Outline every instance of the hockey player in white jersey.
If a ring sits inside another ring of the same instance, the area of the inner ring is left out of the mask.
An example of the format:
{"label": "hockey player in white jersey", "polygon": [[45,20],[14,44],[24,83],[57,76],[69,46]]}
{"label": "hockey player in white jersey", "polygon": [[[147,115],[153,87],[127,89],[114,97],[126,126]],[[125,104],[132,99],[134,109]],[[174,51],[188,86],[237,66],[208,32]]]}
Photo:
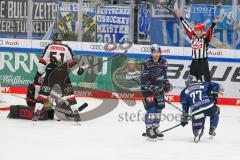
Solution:
{"label": "hockey player in white jersey", "polygon": [[41,75],[46,74],[43,82],[41,86],[41,89],[37,98],[37,102],[35,106],[35,110],[33,114],[33,121],[37,121],[39,119],[40,113],[43,107],[43,105],[50,93],[53,87],[56,85],[61,88],[62,92],[62,95],[66,101],[69,105],[73,113],[74,117],[74,121],[78,122],[79,121],[81,120],[79,114],[78,109],[77,102],[75,98],[73,90],[69,76],[69,68],[78,67],[78,75],[80,75],[85,71],[80,67],[79,67],[73,56],[72,49],[68,46],[64,44],[62,44],[62,38],[61,34],[57,33],[55,33],[52,38],[53,42],[54,43],[47,45],[40,59],[39,60],[38,70],[36,76],[35,74],[34,83],[38,85]]}

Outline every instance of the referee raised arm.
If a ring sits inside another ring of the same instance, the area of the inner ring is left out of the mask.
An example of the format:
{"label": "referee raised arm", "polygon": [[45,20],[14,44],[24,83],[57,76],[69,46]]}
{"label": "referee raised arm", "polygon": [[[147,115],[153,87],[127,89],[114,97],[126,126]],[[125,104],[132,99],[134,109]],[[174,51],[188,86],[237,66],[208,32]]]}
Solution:
{"label": "referee raised arm", "polygon": [[180,21],[182,24],[186,33],[190,39],[191,40],[192,56],[192,61],[190,67],[190,74],[196,76],[197,80],[204,81],[211,81],[211,79],[208,62],[208,50],[209,42],[211,41],[213,33],[214,28],[217,22],[217,18],[215,18],[212,22],[212,24],[206,32],[205,31],[205,25],[201,23],[196,24],[193,29],[191,27],[187,21],[181,16],[179,11],[176,11],[176,15],[179,17]]}

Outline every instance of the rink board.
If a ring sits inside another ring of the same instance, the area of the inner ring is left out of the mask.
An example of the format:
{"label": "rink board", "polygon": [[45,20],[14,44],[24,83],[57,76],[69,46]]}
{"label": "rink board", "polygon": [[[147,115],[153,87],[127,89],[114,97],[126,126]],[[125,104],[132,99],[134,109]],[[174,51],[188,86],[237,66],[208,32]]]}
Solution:
{"label": "rink board", "polygon": [[[26,85],[32,81],[32,78],[36,72],[38,58],[46,45],[51,41],[33,40],[5,39],[0,39],[0,74],[1,72],[0,83],[2,83],[1,92],[4,93],[26,94]],[[233,105],[240,106],[240,65],[239,67],[240,59],[240,50],[220,49],[209,49],[209,65],[213,81],[220,83],[224,89],[224,94],[219,99],[219,103],[225,105]],[[191,61],[191,57],[189,55],[191,52],[191,48],[183,47],[176,47],[162,46],[163,54],[167,59],[169,64],[168,71],[169,80],[173,84],[174,88],[167,96],[168,101],[178,102],[180,92],[184,87],[184,82],[188,74]],[[101,68],[102,73],[96,73],[98,77],[95,88],[91,86],[88,91],[82,90],[75,95],[82,97],[114,98],[131,99],[141,99],[140,94],[132,92],[128,93],[124,90],[124,86],[120,84],[117,84],[118,90],[113,84],[109,85],[111,82],[114,75],[109,71],[112,64],[106,62]],[[100,43],[63,42],[72,48],[75,55],[87,55],[100,57],[105,59],[115,54],[123,51],[119,45],[118,45],[116,50],[112,52],[106,52],[104,49],[104,44]],[[133,45],[128,50],[128,58],[140,62],[145,58],[149,56],[149,46],[145,45]],[[80,78],[73,77],[73,83]],[[106,84],[99,84],[105,81],[106,81]],[[4,85],[4,82],[9,85]],[[23,78],[19,77],[20,74]],[[77,85],[80,82],[76,82]],[[83,83],[87,85],[87,82]]]}

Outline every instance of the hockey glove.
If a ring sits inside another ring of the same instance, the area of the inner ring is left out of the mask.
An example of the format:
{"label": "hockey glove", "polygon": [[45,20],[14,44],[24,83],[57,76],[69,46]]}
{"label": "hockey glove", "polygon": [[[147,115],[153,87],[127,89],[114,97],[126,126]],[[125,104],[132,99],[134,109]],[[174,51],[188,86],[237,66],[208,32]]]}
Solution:
{"label": "hockey glove", "polygon": [[181,116],[181,123],[182,127],[185,127],[188,123],[188,117],[189,117],[186,113],[182,113],[184,114]]}
{"label": "hockey glove", "polygon": [[165,93],[170,92],[172,89],[173,88],[169,81],[166,81],[164,84],[164,85],[163,89]]}
{"label": "hockey glove", "polygon": [[83,74],[84,73],[84,69],[80,67],[79,68],[79,69],[77,73],[79,75]]}
{"label": "hockey glove", "polygon": [[43,75],[41,74],[38,72],[37,72],[34,78],[34,84],[36,85],[40,85],[40,77]]}
{"label": "hockey glove", "polygon": [[211,92],[210,99],[214,101],[214,104],[217,104],[218,99],[217,101],[218,96],[218,93],[217,92],[213,92],[212,94]]}
{"label": "hockey glove", "polygon": [[159,93],[163,91],[163,87],[157,86],[150,86],[149,89],[153,95],[157,95]]}

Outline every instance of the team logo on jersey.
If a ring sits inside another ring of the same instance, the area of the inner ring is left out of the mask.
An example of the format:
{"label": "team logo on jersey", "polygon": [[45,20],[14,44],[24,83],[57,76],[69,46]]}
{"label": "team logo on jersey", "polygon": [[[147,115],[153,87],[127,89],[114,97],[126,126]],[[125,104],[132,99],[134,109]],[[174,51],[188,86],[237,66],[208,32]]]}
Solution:
{"label": "team logo on jersey", "polygon": [[192,45],[192,49],[199,49],[203,48],[203,44],[192,44],[191,47]]}
{"label": "team logo on jersey", "polygon": [[51,43],[49,42],[40,42],[40,47],[45,47]]}
{"label": "team logo on jersey", "polygon": [[42,89],[42,91],[46,92],[50,92],[50,87],[46,86],[43,86]]}
{"label": "team logo on jersey", "polygon": [[200,39],[198,38],[193,38],[192,40],[192,44],[191,45],[192,49],[199,49],[203,48],[203,41],[200,37]]}

